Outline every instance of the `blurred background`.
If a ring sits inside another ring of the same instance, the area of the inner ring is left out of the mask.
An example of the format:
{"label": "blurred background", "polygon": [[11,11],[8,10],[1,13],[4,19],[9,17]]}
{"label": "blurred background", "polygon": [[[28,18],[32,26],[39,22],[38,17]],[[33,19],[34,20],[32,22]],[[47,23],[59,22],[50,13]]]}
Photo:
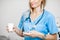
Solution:
{"label": "blurred background", "polygon": [[[10,40],[23,40],[25,39],[19,36],[15,33],[13,32],[14,33],[9,33],[6,31],[6,27],[8,23],[14,23],[17,27],[20,20],[20,18],[23,12],[29,9],[29,0],[0,0],[0,36],[0,40],[2,40],[5,38],[8,38]],[[55,16],[58,29],[60,32],[59,28],[60,30],[60,0],[46,0],[46,5],[45,9],[49,11]],[[60,39],[59,36],[60,33],[56,35],[59,35],[57,37],[58,39],[56,40],[59,40]],[[3,39],[1,39],[2,36],[3,38]]]}

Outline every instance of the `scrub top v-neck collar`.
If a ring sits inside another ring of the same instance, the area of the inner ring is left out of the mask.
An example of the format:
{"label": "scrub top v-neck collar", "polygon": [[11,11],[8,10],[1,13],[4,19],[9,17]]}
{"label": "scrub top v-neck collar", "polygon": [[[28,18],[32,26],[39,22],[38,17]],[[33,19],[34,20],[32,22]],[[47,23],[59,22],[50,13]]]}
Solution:
{"label": "scrub top v-neck collar", "polygon": [[44,9],[43,12],[39,15],[38,15],[37,19],[36,17],[34,21],[31,20],[30,15],[32,13],[29,13],[29,17],[32,24],[36,24],[39,19],[40,21],[44,13]]}

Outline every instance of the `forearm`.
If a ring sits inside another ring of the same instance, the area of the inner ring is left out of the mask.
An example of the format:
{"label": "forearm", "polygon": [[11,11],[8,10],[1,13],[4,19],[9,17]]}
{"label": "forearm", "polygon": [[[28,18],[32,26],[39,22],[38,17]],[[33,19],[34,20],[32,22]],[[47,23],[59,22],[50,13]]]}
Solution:
{"label": "forearm", "polygon": [[57,35],[47,35],[45,38],[45,40],[57,40]]}
{"label": "forearm", "polygon": [[38,35],[38,37],[43,39],[46,40],[57,40],[57,35],[45,35],[47,36],[42,35]]}
{"label": "forearm", "polygon": [[23,34],[22,30],[16,29],[15,31],[17,35],[22,36],[20,37],[24,37]]}

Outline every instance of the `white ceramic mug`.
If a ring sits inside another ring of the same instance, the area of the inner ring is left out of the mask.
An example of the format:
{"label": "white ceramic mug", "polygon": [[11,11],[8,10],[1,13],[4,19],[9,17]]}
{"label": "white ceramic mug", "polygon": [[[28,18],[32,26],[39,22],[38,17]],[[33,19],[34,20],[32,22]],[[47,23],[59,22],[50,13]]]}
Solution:
{"label": "white ceramic mug", "polygon": [[8,23],[8,26],[9,32],[12,31],[13,31],[14,23]]}

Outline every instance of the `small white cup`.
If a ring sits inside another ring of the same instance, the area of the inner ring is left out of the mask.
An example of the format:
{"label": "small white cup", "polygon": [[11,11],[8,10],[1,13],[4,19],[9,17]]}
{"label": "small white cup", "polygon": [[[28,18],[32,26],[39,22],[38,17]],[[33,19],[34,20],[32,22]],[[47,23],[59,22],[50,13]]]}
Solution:
{"label": "small white cup", "polygon": [[9,32],[13,31],[14,23],[8,23],[8,26]]}

